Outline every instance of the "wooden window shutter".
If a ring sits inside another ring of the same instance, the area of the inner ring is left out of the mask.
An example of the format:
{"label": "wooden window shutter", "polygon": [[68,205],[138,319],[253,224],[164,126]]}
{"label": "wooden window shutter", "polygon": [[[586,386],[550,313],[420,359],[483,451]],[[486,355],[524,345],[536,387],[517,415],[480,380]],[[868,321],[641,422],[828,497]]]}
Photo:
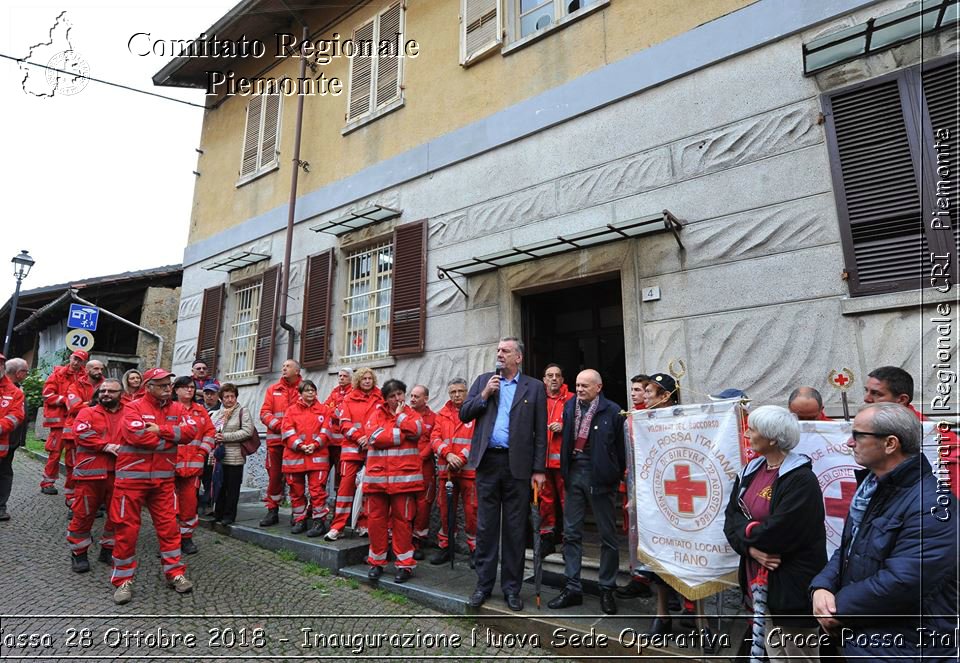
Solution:
{"label": "wooden window shutter", "polygon": [[327,367],[330,335],[329,328],[333,278],[334,256],[333,248],[308,258],[301,336],[301,354],[300,363],[306,369],[321,369]]}
{"label": "wooden window shutter", "polygon": [[272,372],[275,341],[276,314],[278,299],[280,266],[276,265],[266,270],[263,275],[260,300],[260,307],[257,330],[254,369],[254,374],[263,374]]}
{"label": "wooden window shutter", "polygon": [[204,361],[208,367],[208,376],[216,377],[217,363],[217,356],[222,318],[222,313],[225,296],[225,286],[221,285],[204,290],[200,321],[200,326],[195,359]]}
{"label": "wooden window shutter", "polygon": [[[946,254],[956,257],[960,243],[960,220],[954,200],[956,190],[956,177],[960,163],[957,154],[956,142],[960,134],[960,123],[957,92],[958,62],[952,58],[946,65],[933,67],[922,72],[922,86],[930,123],[930,129],[933,143],[930,147],[928,178],[923,186],[932,188],[927,198],[930,208],[926,215],[932,227],[934,218],[948,221],[952,232],[931,228],[936,251],[941,255]],[[952,275],[956,273],[957,262],[953,262]],[[939,133],[941,137],[939,150],[937,146]],[[935,217],[933,212],[944,212]],[[941,207],[949,204],[948,210]]]}
{"label": "wooden window shutter", "polygon": [[460,29],[461,64],[466,64],[479,55],[502,43],[502,28],[499,0],[461,0]]}
{"label": "wooden window shutter", "polygon": [[[377,60],[375,108],[379,108],[397,98],[400,93],[400,70],[402,60],[398,53],[394,55],[378,55]],[[388,41],[398,43],[398,48],[402,48],[402,6],[398,3],[383,12],[379,17],[379,25],[377,43],[382,43]]]}
{"label": "wooden window shutter", "polygon": [[[348,108],[347,121],[351,120],[366,114],[371,110],[374,58],[358,55],[350,59],[350,79],[348,91]],[[374,21],[372,20],[354,30],[354,41],[358,44],[361,40],[372,41],[374,36]]]}
{"label": "wooden window shutter", "polygon": [[259,138],[260,134],[262,103],[261,97],[255,96],[248,102],[247,109],[240,177],[255,173],[258,169],[259,165],[260,143]]}
{"label": "wooden window shutter", "polygon": [[906,91],[906,76],[898,75],[876,84],[834,94],[826,100],[827,120],[827,135],[851,295],[920,288],[926,262],[926,237],[924,231],[919,182],[920,151],[916,119],[912,114]]}
{"label": "wooden window shutter", "polygon": [[427,226],[426,219],[399,226],[394,230],[394,262],[391,309],[390,354],[396,356],[418,354],[424,352],[425,336],[425,307]]}
{"label": "wooden window shutter", "polygon": [[278,158],[281,94],[269,94],[263,96],[263,129],[260,144],[260,168],[276,163]]}

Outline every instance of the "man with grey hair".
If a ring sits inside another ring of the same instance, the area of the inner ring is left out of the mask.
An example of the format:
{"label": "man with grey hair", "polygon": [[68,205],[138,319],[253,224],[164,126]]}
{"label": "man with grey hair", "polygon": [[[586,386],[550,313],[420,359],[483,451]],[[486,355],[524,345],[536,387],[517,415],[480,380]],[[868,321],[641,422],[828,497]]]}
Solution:
{"label": "man with grey hair", "polygon": [[491,594],[499,567],[504,600],[511,610],[519,611],[524,608],[519,594],[523,581],[524,548],[531,487],[542,488],[545,478],[547,417],[545,392],[542,382],[521,374],[524,345],[515,337],[503,337],[496,348],[496,371],[483,373],[476,378],[460,411],[461,421],[475,423],[467,468],[476,470],[476,484],[478,496],[478,526],[476,556],[477,585],[467,605],[478,609]]}
{"label": "man with grey hair", "polygon": [[0,521],[11,520],[6,507],[11,490],[14,475],[12,466],[14,451],[24,443],[26,433],[24,399],[21,384],[28,374],[28,366],[26,361],[20,358],[12,358],[8,360],[0,353]]}
{"label": "man with grey hair", "polygon": [[958,650],[955,627],[957,599],[957,499],[948,491],[939,491],[930,463],[921,452],[922,426],[913,413],[901,404],[877,403],[864,408],[855,418],[849,443],[855,461],[866,469],[856,472],[859,486],[852,499],[840,545],[822,572],[811,583],[814,613],[824,630],[838,634],[846,656],[875,660],[886,657],[956,659]]}

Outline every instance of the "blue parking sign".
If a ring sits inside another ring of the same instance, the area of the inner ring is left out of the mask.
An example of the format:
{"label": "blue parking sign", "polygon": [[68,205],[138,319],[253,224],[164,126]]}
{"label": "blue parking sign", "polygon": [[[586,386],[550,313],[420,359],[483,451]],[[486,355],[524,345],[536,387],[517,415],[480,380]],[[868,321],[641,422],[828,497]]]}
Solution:
{"label": "blue parking sign", "polygon": [[99,309],[95,307],[74,303],[70,305],[67,323],[67,328],[76,328],[91,331],[96,331],[99,313]]}

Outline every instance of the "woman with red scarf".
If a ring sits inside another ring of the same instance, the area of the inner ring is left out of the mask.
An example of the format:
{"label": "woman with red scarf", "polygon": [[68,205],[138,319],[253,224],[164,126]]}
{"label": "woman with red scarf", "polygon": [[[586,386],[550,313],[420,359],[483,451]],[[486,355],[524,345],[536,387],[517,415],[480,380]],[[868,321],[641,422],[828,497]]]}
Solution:
{"label": "woman with red scarf", "polygon": [[395,582],[402,583],[412,577],[416,562],[413,556],[412,522],[416,513],[418,493],[425,488],[418,446],[418,441],[422,433],[422,420],[415,410],[405,404],[406,385],[398,380],[388,380],[383,387],[384,400],[365,422],[364,428],[368,452],[363,486],[367,504],[370,535],[368,562],[371,566],[369,577],[374,582],[380,577],[387,562],[388,528],[392,534],[393,549],[397,571]]}

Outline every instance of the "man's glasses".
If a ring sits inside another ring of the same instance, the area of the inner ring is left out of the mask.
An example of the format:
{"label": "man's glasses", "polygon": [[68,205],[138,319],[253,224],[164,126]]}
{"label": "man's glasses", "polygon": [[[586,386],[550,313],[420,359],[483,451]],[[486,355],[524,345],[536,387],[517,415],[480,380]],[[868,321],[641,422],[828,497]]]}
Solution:
{"label": "man's glasses", "polygon": [[886,437],[886,435],[872,432],[860,431],[854,429],[851,432],[851,436],[855,441],[859,441],[865,437],[874,437],[879,438]]}

